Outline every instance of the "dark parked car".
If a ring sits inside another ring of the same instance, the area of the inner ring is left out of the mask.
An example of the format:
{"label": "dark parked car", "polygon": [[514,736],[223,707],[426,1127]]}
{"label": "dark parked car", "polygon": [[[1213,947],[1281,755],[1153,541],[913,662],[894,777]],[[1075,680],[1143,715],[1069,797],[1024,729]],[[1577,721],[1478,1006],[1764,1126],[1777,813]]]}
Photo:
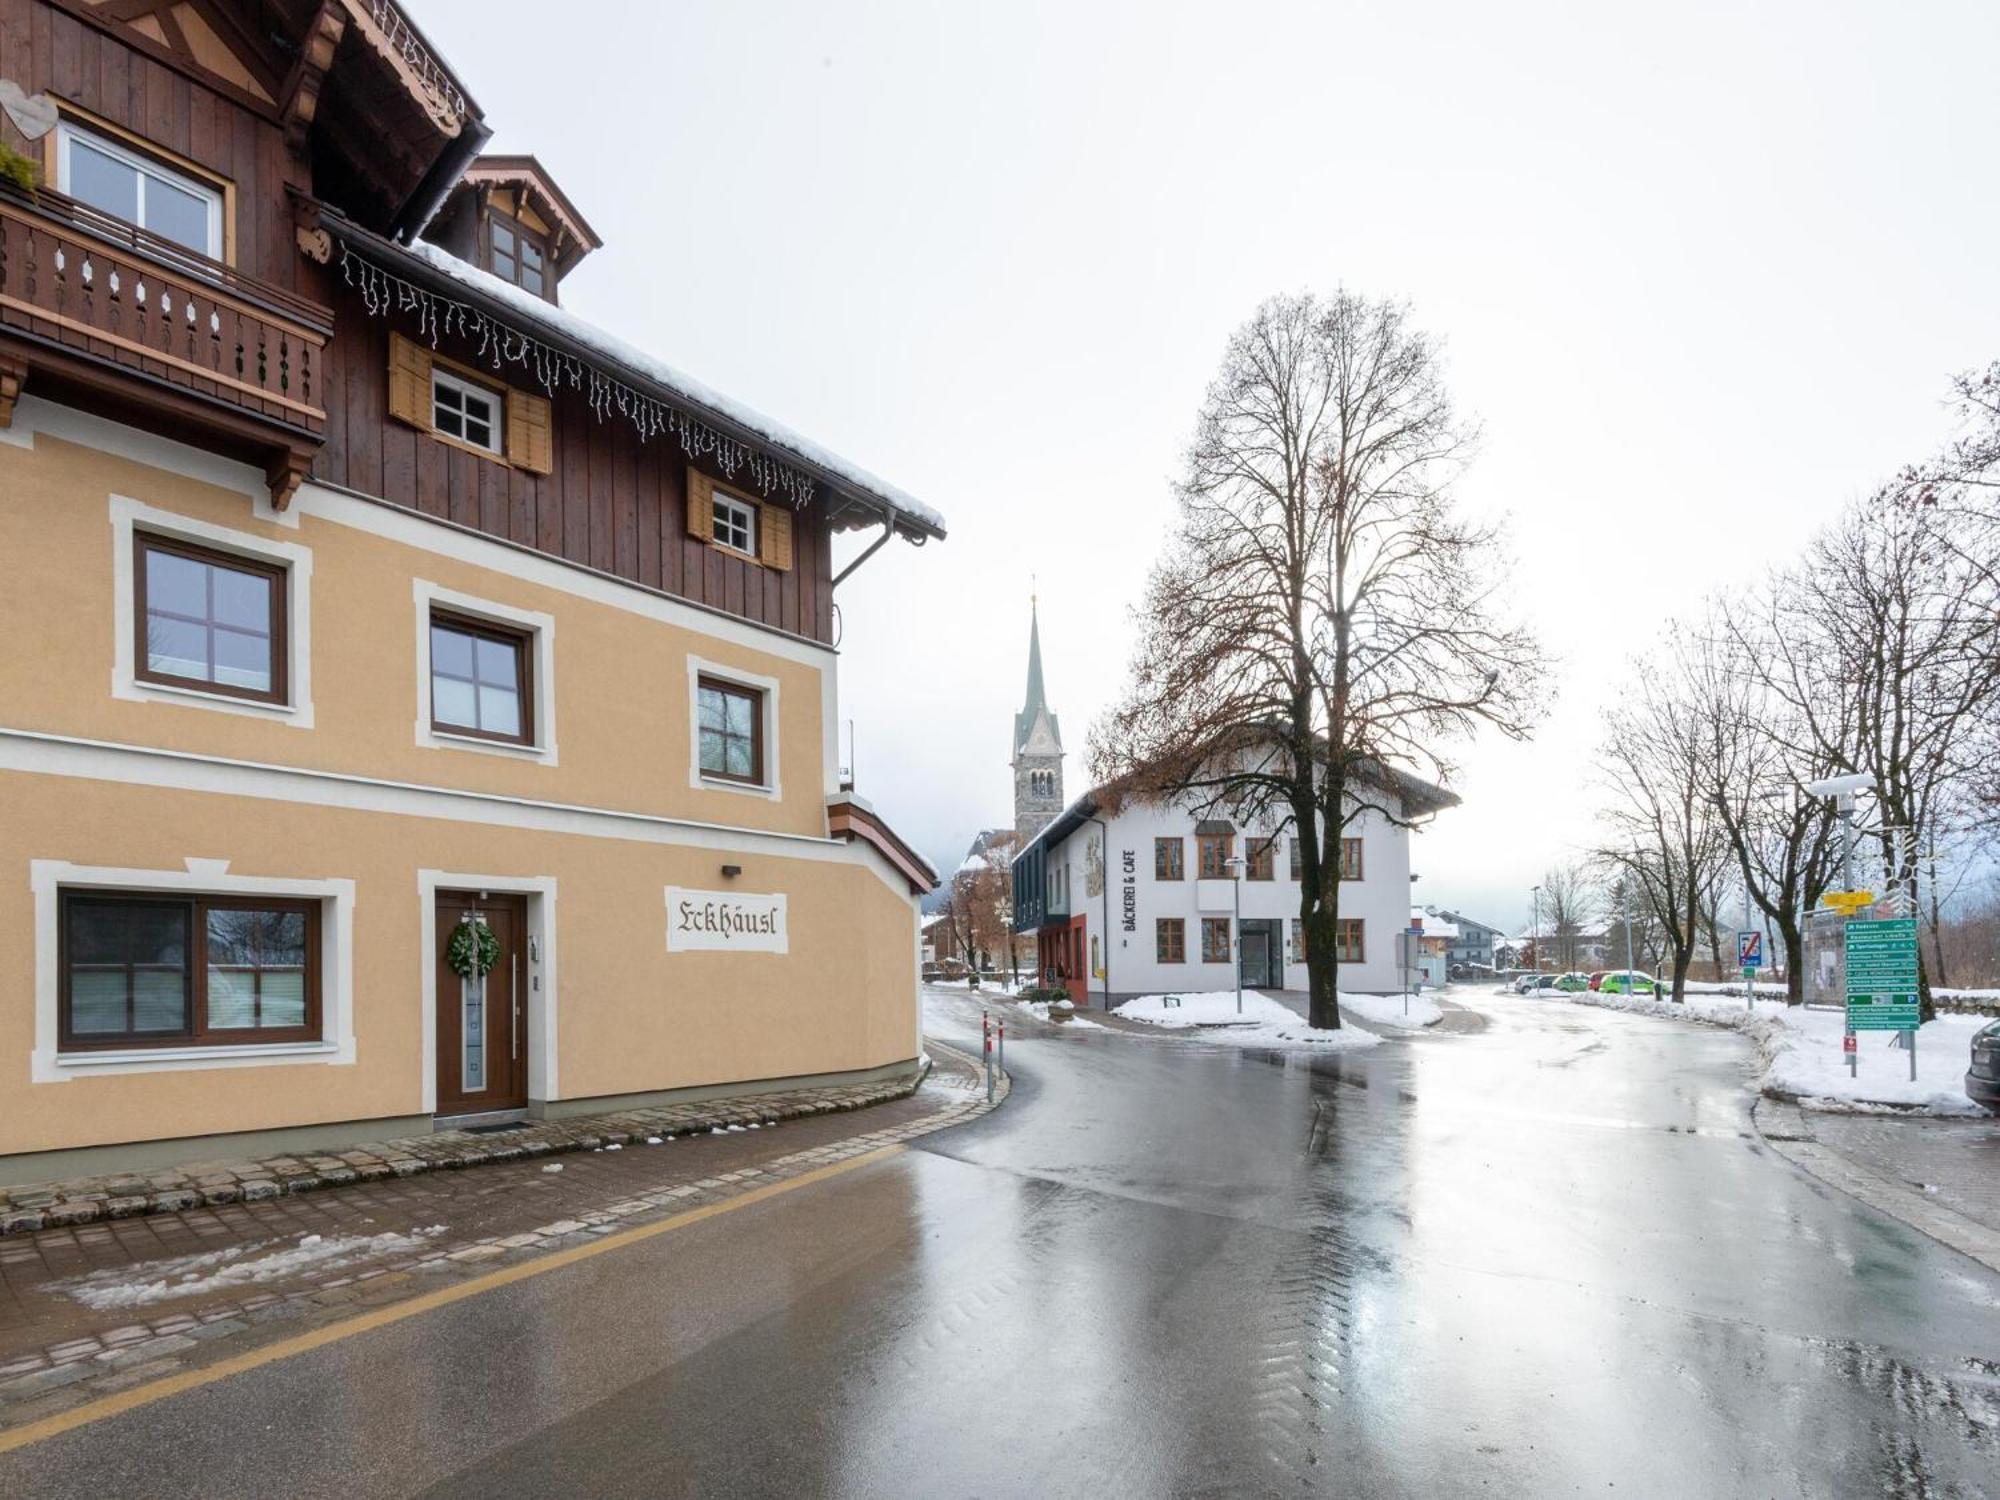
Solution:
{"label": "dark parked car", "polygon": [[1988,1024],[1975,1033],[1971,1045],[1970,1065],[1964,1081],[1966,1093],[1972,1101],[2000,1113],[2000,1019]]}

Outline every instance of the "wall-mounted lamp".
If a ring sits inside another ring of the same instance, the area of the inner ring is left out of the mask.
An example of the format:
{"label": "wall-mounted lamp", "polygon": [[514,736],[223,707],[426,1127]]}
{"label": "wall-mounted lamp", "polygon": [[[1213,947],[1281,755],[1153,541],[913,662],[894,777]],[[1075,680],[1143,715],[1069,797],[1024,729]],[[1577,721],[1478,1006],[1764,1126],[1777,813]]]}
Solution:
{"label": "wall-mounted lamp", "polygon": [[721,874],[726,879],[733,879],[741,875],[742,871],[741,866],[733,864],[723,864],[721,868]]}

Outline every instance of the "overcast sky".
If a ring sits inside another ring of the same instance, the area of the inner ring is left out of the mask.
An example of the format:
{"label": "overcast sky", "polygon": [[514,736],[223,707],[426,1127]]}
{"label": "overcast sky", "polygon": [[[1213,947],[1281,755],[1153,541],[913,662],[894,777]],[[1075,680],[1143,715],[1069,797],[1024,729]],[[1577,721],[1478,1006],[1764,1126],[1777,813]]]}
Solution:
{"label": "overcast sky", "polygon": [[1070,794],[1082,789],[1084,731],[1119,691],[1131,637],[1129,613],[1171,518],[1169,481],[1228,332],[1267,294],[1338,286],[1404,300],[1447,345],[1452,391],[1487,436],[1461,493],[1467,508],[1510,518],[1515,600],[1559,658],[1560,699],[1531,746],[1459,746],[1461,806],[1417,840],[1418,898],[1514,926],[1542,869],[1589,843],[1590,761],[1626,659],[1708,589],[1747,586],[1840,505],[1942,436],[1947,375],[2000,355],[1998,5],[1966,4],[1372,4],[570,3],[414,0],[411,9],[483,106],[499,151],[535,151],[606,241],[564,287],[565,304],[916,493],[947,515],[946,543],[885,549],[842,588],[842,710],[856,721],[860,791],[947,870],[978,827],[1011,821],[1008,732],[1023,690],[1030,576],[1038,577],[1049,693],[1068,735]]}

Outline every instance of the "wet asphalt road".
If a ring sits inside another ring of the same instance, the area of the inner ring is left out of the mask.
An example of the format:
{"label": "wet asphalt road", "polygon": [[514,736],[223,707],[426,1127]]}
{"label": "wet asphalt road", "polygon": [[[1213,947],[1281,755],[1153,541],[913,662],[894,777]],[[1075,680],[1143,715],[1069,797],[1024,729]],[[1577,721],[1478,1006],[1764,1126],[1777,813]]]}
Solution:
{"label": "wet asphalt road", "polygon": [[[860,1170],[78,1429],[0,1460],[0,1495],[746,1495],[2000,1495],[2000,1278],[1799,1174],[1754,1137],[1741,1037],[1549,1002],[1481,999],[1487,1030],[1310,1059],[1073,1030],[1009,1040],[1017,1090],[1001,1112]],[[950,1041],[976,1035],[976,1012],[962,1000],[932,999],[932,1031]]]}

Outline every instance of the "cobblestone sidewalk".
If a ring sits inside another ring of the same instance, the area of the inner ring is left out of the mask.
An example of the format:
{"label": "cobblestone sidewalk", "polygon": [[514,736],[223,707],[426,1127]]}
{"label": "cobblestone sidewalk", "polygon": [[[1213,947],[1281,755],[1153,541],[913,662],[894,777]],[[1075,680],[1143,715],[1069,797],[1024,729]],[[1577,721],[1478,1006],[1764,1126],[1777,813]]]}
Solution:
{"label": "cobblestone sidewalk", "polygon": [[772,1126],[605,1142],[561,1161],[519,1159],[481,1171],[359,1181],[312,1194],[191,1208],[157,1216],[46,1229],[0,1244],[0,1428],[15,1426],[272,1340],[484,1274],[495,1268],[703,1206],[977,1118],[1006,1099],[1011,1082],[1002,1074],[989,1105],[975,1058],[933,1042],[926,1046],[937,1065],[922,1086],[859,1117],[838,1111],[815,1112]]}
{"label": "cobblestone sidewalk", "polygon": [[748,1128],[868,1107],[911,1095],[921,1080],[916,1075],[898,1082],[797,1090],[524,1124],[498,1133],[441,1132],[370,1143],[331,1153],[286,1153],[255,1160],[213,1161],[179,1168],[116,1174],[0,1189],[0,1235],[265,1200],[332,1187],[508,1161],[637,1144],[653,1137]]}

